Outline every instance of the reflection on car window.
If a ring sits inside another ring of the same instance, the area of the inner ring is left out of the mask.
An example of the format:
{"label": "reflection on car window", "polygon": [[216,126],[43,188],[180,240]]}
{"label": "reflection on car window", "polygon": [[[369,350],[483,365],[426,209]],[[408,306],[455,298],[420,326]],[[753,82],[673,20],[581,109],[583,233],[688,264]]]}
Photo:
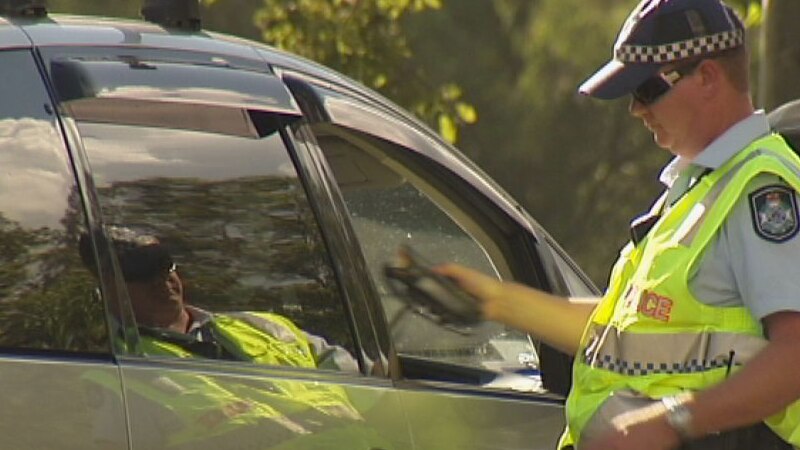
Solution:
{"label": "reflection on car window", "polygon": [[425,174],[417,174],[391,157],[393,148],[385,143],[368,144],[362,141],[357,145],[341,137],[319,133],[318,140],[335,174],[372,275],[380,293],[394,343],[401,354],[494,370],[525,370],[536,364],[536,353],[528,336],[495,323],[483,323],[466,335],[455,332],[409,311],[384,281],[382,267],[395,253],[399,245],[407,243],[433,262],[454,261],[499,277],[495,262],[489,256],[482,243],[475,239],[454,217],[459,217],[459,211],[445,199],[432,200],[441,194],[426,182]]}
{"label": "reflection on car window", "polygon": [[[104,218],[109,229],[124,229],[157,243],[167,253],[158,257],[161,263],[146,269],[153,277],[131,279],[126,272],[126,255],[116,250],[132,301],[160,292],[169,299],[169,283],[179,284],[183,300],[189,307],[191,323],[184,329],[170,329],[135,310],[143,340],[168,341],[171,349],[158,354],[170,356],[203,356],[277,364],[305,365],[306,359],[290,362],[270,356],[250,354],[240,340],[263,335],[258,345],[280,345],[290,341],[313,353],[314,363],[343,347],[353,353],[353,343],[337,286],[318,228],[293,165],[278,133],[260,140],[191,131],[103,124],[79,123],[93,172]],[[205,341],[213,338],[225,347],[210,354],[197,347],[184,346],[166,331],[189,332],[191,327],[201,328],[211,318],[215,325],[211,330],[191,330],[191,339]],[[323,368],[353,368],[354,361],[339,365],[326,363]],[[226,347],[225,340],[238,342]]]}
{"label": "reflection on car window", "polygon": [[0,347],[4,348],[90,352],[109,352],[102,303],[95,293],[96,282],[82,265],[77,251],[80,233],[85,227],[81,200],[67,154],[56,129],[49,100],[31,55],[28,51],[5,52],[0,63],[3,81],[0,85],[0,164],[3,169],[0,179],[0,290]]}

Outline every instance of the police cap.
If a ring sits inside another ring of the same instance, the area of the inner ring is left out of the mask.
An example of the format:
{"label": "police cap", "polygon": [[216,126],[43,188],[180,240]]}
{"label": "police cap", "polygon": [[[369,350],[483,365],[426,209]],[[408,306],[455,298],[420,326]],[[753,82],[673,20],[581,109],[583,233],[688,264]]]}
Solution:
{"label": "police cap", "polygon": [[709,57],[726,50],[744,45],[744,26],[732,9],[719,0],[642,0],[628,17],[621,30],[615,44],[613,58],[580,86],[579,93],[603,99],[614,99],[630,93],[646,80],[657,73],[662,66],[677,61],[700,57]]}

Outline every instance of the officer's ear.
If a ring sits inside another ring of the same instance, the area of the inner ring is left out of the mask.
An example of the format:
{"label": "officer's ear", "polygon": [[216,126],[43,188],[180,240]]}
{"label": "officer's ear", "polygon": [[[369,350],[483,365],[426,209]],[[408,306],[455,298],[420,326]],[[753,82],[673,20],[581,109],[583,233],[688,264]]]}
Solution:
{"label": "officer's ear", "polygon": [[714,59],[706,59],[701,61],[694,71],[699,84],[701,96],[707,100],[715,97],[725,85],[728,81],[723,68],[720,62]]}

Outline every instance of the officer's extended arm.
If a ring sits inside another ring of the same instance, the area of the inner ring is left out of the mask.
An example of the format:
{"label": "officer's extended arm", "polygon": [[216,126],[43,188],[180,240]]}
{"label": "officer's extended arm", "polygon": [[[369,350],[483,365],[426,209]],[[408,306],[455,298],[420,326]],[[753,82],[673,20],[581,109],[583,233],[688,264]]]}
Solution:
{"label": "officer's extended arm", "polygon": [[530,333],[554,347],[571,355],[577,352],[583,330],[598,300],[594,298],[583,299],[560,297],[513,282],[502,282],[494,278],[456,264],[444,264],[435,269],[438,273],[455,279],[461,287],[482,301],[482,310],[484,317]]}

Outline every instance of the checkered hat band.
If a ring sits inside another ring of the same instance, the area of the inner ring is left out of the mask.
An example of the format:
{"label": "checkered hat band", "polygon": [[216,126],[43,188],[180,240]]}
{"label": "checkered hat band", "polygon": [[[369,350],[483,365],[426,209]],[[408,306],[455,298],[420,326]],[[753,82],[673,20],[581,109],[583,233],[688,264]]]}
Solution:
{"label": "checkered hat band", "polygon": [[622,45],[615,50],[615,59],[624,63],[667,63],[688,58],[717,52],[741,46],[744,42],[744,32],[740,30],[733,30],[700,37],[688,40],[655,46],[637,45]]}

